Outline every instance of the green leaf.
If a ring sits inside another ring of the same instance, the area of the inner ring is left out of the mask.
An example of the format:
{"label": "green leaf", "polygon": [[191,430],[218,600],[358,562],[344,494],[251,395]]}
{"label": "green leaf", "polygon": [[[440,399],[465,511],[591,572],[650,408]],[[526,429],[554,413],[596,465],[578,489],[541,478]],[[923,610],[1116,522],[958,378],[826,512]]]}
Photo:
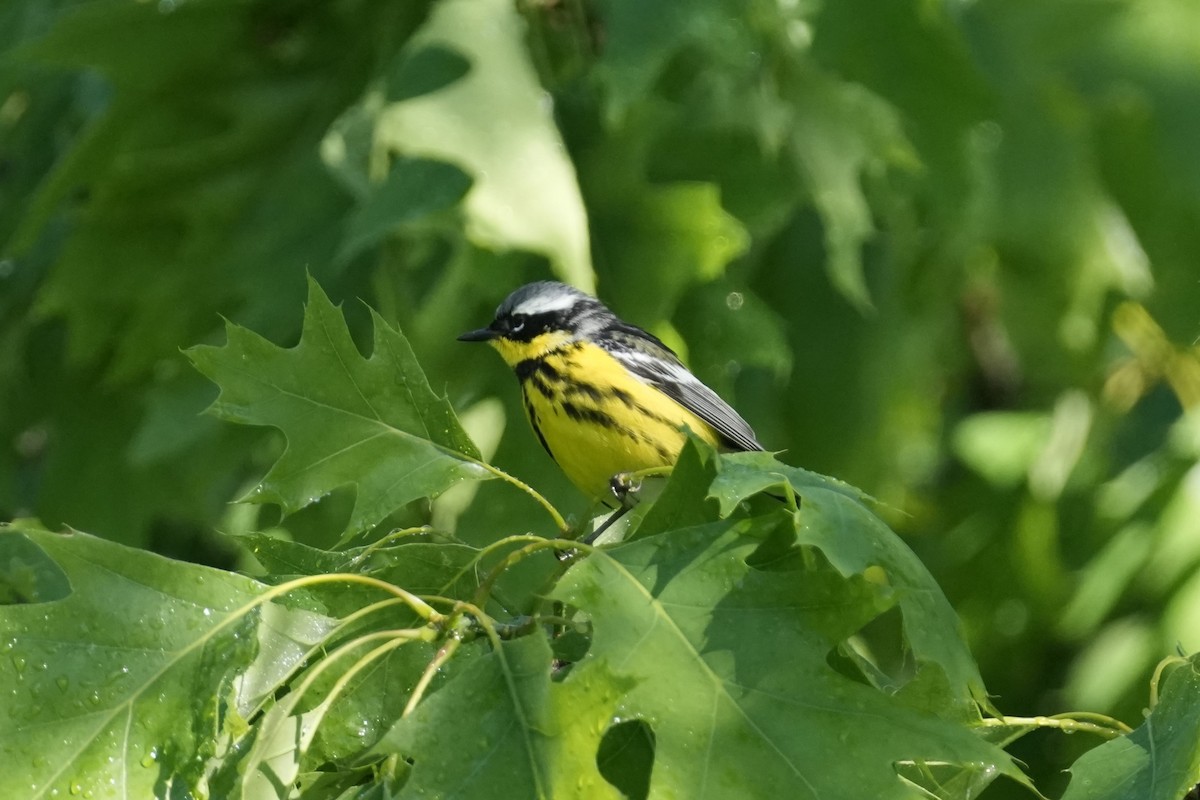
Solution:
{"label": "green leaf", "polygon": [[743,370],[757,368],[767,371],[774,380],[772,387],[776,396],[780,386],[791,370],[792,356],[784,334],[786,323],[759,296],[744,290],[742,284],[726,279],[702,285],[686,295],[679,308],[677,323],[681,333],[688,342],[689,365],[694,373],[723,396],[732,397],[735,379]]}
{"label": "green leaf", "polygon": [[808,569],[771,572],[751,568],[746,561],[786,515],[781,510],[765,517],[717,523],[676,531],[595,552],[567,572],[553,595],[588,614],[594,629],[593,645],[568,680],[599,680],[609,672],[632,682],[616,703],[619,718],[644,720],[653,732],[656,750],[649,795],[695,798],[793,796],[832,798],[884,798],[912,796],[897,776],[895,764],[902,761],[989,765],[988,769],[1025,781],[1009,757],[960,724],[914,710],[891,696],[837,672],[829,665],[830,652],[894,602],[886,590],[857,576],[846,578],[826,564],[813,563]]}
{"label": "green leaf", "polygon": [[442,89],[466,75],[471,69],[471,62],[457,51],[436,44],[427,47],[410,49],[403,53],[396,59],[386,75],[386,99],[390,102],[398,102]]}
{"label": "green leaf", "polygon": [[435,5],[427,22],[402,56],[416,60],[420,52],[432,48],[455,52],[472,65],[470,72],[440,90],[386,105],[378,112],[374,138],[376,146],[401,155],[430,158],[458,165],[475,180],[465,199],[468,237],[477,244],[498,249],[523,249],[548,256],[561,279],[589,291],[594,286],[586,215],[575,174],[525,46],[523,21],[510,0],[449,0]]}
{"label": "green leaf", "polygon": [[[328,551],[257,532],[235,536],[268,572],[270,583],[301,576],[340,573],[363,574],[382,580],[416,594],[471,600],[479,584],[480,568],[477,564],[479,549],[458,543],[427,541],[414,536],[404,537],[387,546],[372,545],[336,551]],[[378,591],[361,587],[339,585],[328,589],[315,587],[306,591],[317,593],[330,612],[342,616],[378,599]]]}
{"label": "green leaf", "polygon": [[675,2],[646,4],[624,0],[603,0],[597,5],[604,27],[604,47],[597,71],[605,83],[613,116],[621,117],[648,92],[673,57],[689,44],[727,45],[732,40],[744,45],[745,40],[740,38],[741,21],[733,16],[737,11],[724,0],[682,0]]}
{"label": "green leaf", "polygon": [[721,207],[719,188],[713,183],[688,182],[654,185],[627,174],[628,170],[605,160],[618,157],[615,151],[600,155],[591,168],[614,174],[596,179],[602,183],[603,201],[593,218],[597,239],[604,243],[597,246],[597,262],[611,276],[603,288],[607,299],[631,318],[657,320],[669,315],[684,290],[694,283],[712,280],[721,274],[728,263],[746,250],[750,243],[744,227]]}
{"label": "green leaf", "polygon": [[1072,779],[1062,800],[1178,800],[1200,782],[1200,655],[1194,655],[1171,668],[1163,680],[1159,700],[1140,727],[1131,733],[1103,744],[1080,757],[1070,769]]}
{"label": "green leaf", "polygon": [[618,695],[630,685],[596,668],[585,681],[572,675],[559,684],[551,681],[551,650],[544,636],[537,633],[500,644],[499,648],[476,660],[448,685],[422,703],[383,739],[376,751],[401,754],[413,760],[412,772],[399,797],[441,797],[490,800],[498,796],[553,800],[572,798],[617,798],[622,795],[601,777],[596,761],[602,735],[613,715]]}
{"label": "green leaf", "polygon": [[755,494],[788,486],[803,496],[808,492],[826,491],[836,493],[860,502],[867,502],[872,499],[861,490],[843,481],[798,467],[785,464],[777,459],[774,454],[763,452],[730,453],[722,456],[718,473],[709,490],[709,496],[719,500],[721,516],[729,516],[742,501]]}
{"label": "green leaf", "polygon": [[70,595],[49,603],[0,606],[0,687],[8,712],[0,721],[0,796],[30,799],[73,796],[154,796],[172,782],[180,792],[194,789],[221,739],[244,729],[244,720],[329,628],[321,617],[271,606],[264,609],[250,606],[265,588],[249,578],[175,561],[78,533],[57,534],[24,524],[0,527],[0,540],[23,539],[53,561],[70,582]]}
{"label": "green leaf", "polygon": [[294,349],[280,348],[248,330],[231,324],[227,328],[228,343],[222,347],[202,346],[188,351],[198,369],[222,388],[211,410],[219,417],[244,424],[276,426],[288,439],[288,449],[246,500],[279,504],[289,514],[341,487],[353,486],[357,493],[346,536],[360,533],[413,500],[436,496],[458,481],[486,479],[492,476],[479,462],[479,453],[460,426],[449,403],[432,392],[404,336],[373,313],[375,331],[372,357],[363,359],[355,347],[341,313],[312,280],[301,341]]}
{"label": "green leaf", "polygon": [[714,451],[691,436],[681,451],[666,485],[627,539],[638,538],[680,528],[692,527],[716,521],[719,515],[717,507],[706,494],[706,490],[713,482],[718,468]]}
{"label": "green leaf", "polygon": [[914,163],[910,148],[902,132],[900,120],[894,108],[859,85],[837,81],[812,69],[796,69],[789,86],[789,97],[798,107],[789,136],[790,150],[823,224],[828,273],[834,285],[851,301],[863,309],[871,305],[862,267],[862,247],[875,233],[874,217],[863,186],[865,176],[882,172],[889,162]]}
{"label": "green leaf", "polygon": [[[202,4],[176,3],[165,14],[157,5],[102,1],[57,14],[47,34],[20,53],[43,69],[47,63],[89,72],[68,116],[83,116],[69,151],[44,179],[21,219],[14,246],[23,252],[48,233],[55,239],[54,265],[37,296],[36,314],[65,320],[69,331],[67,356],[72,362],[103,366],[116,382],[142,378],[159,362],[211,331],[217,313],[274,297],[284,276],[295,276],[307,261],[320,273],[335,243],[347,200],[322,168],[314,150],[340,106],[329,101],[361,85],[361,65],[372,58],[373,48],[362,34],[383,17],[380,13],[343,14],[327,5],[307,15],[263,8],[253,12],[226,1]],[[420,15],[419,2],[389,16],[393,23]],[[274,32],[252,55],[245,44],[268,28]],[[343,46],[347,36],[362,44],[351,51]],[[59,214],[71,219],[60,234]],[[86,189],[82,202],[72,195]],[[393,35],[404,36],[402,23]]]}
{"label": "green leaf", "polygon": [[453,165],[438,161],[401,158],[394,163],[385,181],[373,190],[364,203],[349,220],[346,238],[339,253],[339,258],[348,261],[370,246],[374,245],[399,226],[449,208],[459,202],[471,186],[471,178]]}
{"label": "green leaf", "polygon": [[[320,771],[329,764],[348,765],[360,763],[364,755],[400,717],[412,691],[438,648],[428,640],[409,641],[370,661],[362,661],[373,648],[386,644],[378,638],[363,641],[352,651],[327,664],[331,652],[358,636],[420,626],[421,620],[405,607],[377,610],[348,629],[339,629],[337,641],[324,644],[325,659],[309,662],[313,670],[329,668],[316,677],[303,696],[295,695],[272,706],[255,724],[255,739],[246,754],[234,753],[223,767],[222,777],[230,782],[224,796],[252,796],[274,782],[307,784],[306,771]],[[478,550],[454,543],[433,543],[416,534],[333,553],[257,532],[235,536],[270,573],[265,579],[273,583],[299,575],[354,573],[382,580],[417,594],[471,600],[478,585],[478,571],[471,568]],[[280,599],[289,606],[309,609],[344,619],[380,601],[379,589],[340,581],[297,588]],[[475,660],[479,642],[460,647],[457,657],[440,668],[425,691],[431,695]],[[331,700],[329,691],[352,669],[358,670]],[[308,681],[308,672],[292,679],[291,690]],[[361,782],[362,775],[342,775],[352,785]],[[504,610],[494,601],[489,607]]]}
{"label": "green leaf", "polygon": [[650,777],[653,769],[654,753],[654,738],[652,732],[643,720],[629,720],[616,723],[606,731],[597,754],[597,763],[602,775],[631,800],[644,800],[648,795]]}
{"label": "green leaf", "polygon": [[723,514],[729,514],[744,498],[788,483],[802,499],[794,523],[797,544],[817,546],[834,567],[847,576],[862,574],[870,568],[883,569],[885,583],[896,591],[897,602],[904,615],[904,633],[915,657],[941,666],[949,677],[951,692],[961,714],[972,710],[975,703],[991,708],[978,668],[961,636],[959,618],[930,573],[908,546],[864,504],[869,498],[857,488],[833,478],[783,464],[767,453],[740,453],[721,457],[721,467],[709,493],[720,501]]}

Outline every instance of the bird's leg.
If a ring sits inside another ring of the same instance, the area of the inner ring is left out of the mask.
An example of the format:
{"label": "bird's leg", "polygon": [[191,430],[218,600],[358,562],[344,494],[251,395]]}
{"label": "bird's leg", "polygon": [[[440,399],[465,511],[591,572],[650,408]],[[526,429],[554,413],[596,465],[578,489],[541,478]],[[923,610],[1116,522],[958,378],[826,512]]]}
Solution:
{"label": "bird's leg", "polygon": [[619,473],[610,479],[610,490],[619,503],[619,507],[595,530],[582,540],[584,544],[590,544],[636,505],[637,499],[637,494],[641,487],[641,480],[630,473]]}

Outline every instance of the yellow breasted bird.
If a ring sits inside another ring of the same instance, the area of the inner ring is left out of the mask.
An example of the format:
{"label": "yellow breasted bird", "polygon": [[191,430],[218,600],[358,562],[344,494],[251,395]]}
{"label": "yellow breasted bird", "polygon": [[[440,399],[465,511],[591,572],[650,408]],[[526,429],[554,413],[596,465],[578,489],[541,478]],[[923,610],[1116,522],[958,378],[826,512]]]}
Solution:
{"label": "yellow breasted bird", "polygon": [[718,448],[736,451],[763,450],[749,424],[712,390],[699,381],[658,337],[620,319],[597,299],[557,281],[531,283],[512,292],[500,305],[491,324],[457,337],[462,341],[486,341],[498,351],[520,380],[527,417],[537,438],[568,478],[592,500],[611,500],[610,487],[615,475],[674,464],[689,431]]}

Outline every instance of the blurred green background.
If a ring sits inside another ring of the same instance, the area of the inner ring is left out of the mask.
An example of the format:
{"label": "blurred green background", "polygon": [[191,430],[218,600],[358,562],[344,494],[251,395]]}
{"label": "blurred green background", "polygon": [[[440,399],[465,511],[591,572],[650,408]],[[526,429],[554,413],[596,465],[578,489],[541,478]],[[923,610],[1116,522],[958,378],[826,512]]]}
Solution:
{"label": "blurred green background", "polygon": [[[620,315],[663,336],[792,463],[845,479],[873,493],[955,603],[996,704],[1010,715],[1099,710],[1138,725],[1152,668],[1167,653],[1200,649],[1200,166],[1200,6],[1175,0],[841,0],[822,4],[808,0],[272,0],[8,0],[0,19],[0,517],[34,516],[182,558],[230,566],[238,556],[216,532],[275,526],[328,547],[349,507],[338,493],[285,521],[270,509],[232,505],[285,445],[273,431],[240,430],[200,414],[216,391],[188,366],[180,348],[222,340],[222,316],[290,346],[298,337],[307,270],[336,298],[366,342],[369,303],[407,333],[435,388],[444,386],[487,456],[577,515],[585,506],[536,445],[520,413],[515,382],[495,354],[453,341],[458,332],[484,324],[503,295],[525,281],[552,276],[598,292]],[[490,483],[433,509],[434,522],[481,542],[543,523],[527,499]],[[1093,742],[1040,732],[1012,748],[1051,797],[1066,783],[1061,770]]]}

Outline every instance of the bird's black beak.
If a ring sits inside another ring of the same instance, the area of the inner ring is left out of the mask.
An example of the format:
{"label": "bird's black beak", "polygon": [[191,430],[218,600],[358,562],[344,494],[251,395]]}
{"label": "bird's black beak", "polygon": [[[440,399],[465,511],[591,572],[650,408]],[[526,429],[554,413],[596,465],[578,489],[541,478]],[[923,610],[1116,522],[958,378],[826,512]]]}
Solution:
{"label": "bird's black beak", "polygon": [[464,333],[457,337],[458,341],[474,342],[479,341],[488,341],[496,338],[500,336],[499,332],[490,328],[481,328]]}

